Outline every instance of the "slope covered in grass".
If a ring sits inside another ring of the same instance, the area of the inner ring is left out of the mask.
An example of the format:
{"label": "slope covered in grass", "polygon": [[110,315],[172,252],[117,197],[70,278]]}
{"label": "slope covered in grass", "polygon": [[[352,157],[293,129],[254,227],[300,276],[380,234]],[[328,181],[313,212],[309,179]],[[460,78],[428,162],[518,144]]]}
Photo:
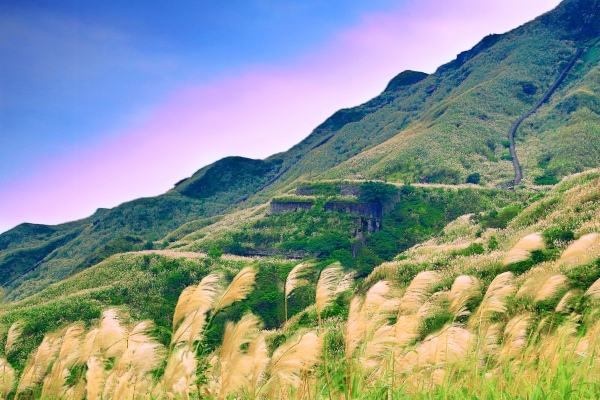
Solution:
{"label": "slope covered in grass", "polygon": [[[269,253],[314,258],[320,260],[340,261],[345,267],[355,270],[362,276],[366,275],[377,265],[390,260],[399,252],[440,232],[447,223],[464,214],[513,205],[520,208],[532,194],[525,193],[518,194],[492,189],[469,187],[453,188],[419,187],[407,185],[400,186],[371,182],[356,184],[333,182],[320,182],[311,185],[317,195],[309,198],[315,203],[310,210],[269,213],[263,207],[262,212],[246,220],[239,220],[233,225],[228,222],[207,226],[173,243],[170,247],[194,251],[208,251],[218,249],[226,253],[242,255],[264,254]],[[371,216],[328,210],[327,205],[332,202],[343,204],[383,204],[383,214],[379,223],[380,229],[370,231],[369,226],[374,227]],[[363,192],[358,198],[339,197],[340,186],[354,187]],[[298,202],[304,198],[300,196],[282,199]]]}
{"label": "slope covered in grass", "polygon": [[[217,214],[224,216],[265,204],[273,197],[284,193],[302,181],[318,179],[378,179],[396,181],[459,184],[477,175],[482,185],[492,186],[510,181],[513,173],[506,144],[510,127],[540,99],[579,48],[582,55],[556,92],[517,132],[517,154],[522,165],[525,186],[555,184],[563,176],[597,166],[600,160],[598,77],[600,10],[596,0],[565,0],[558,8],[503,35],[491,35],[430,75],[407,70],[393,78],[382,94],[359,106],[338,111],[319,126],[304,140],[287,151],[262,160],[229,157],[203,168],[191,177],[180,181],[169,193],[153,198],[136,200],[110,210],[104,210],[79,225],[80,232],[67,236],[42,231],[55,228],[39,226],[30,232],[23,226],[0,235],[0,269],[5,275],[19,278],[7,287],[10,298],[22,298],[87,266],[100,247],[133,234],[145,242],[161,240],[169,233],[193,221],[205,221],[189,225],[166,239],[172,243]],[[20,278],[21,273],[37,265],[35,270]]]}
{"label": "slope covered in grass", "polygon": [[[338,264],[312,264],[290,300],[295,301],[288,324],[282,316],[272,321],[272,310],[282,310],[285,277],[298,262],[236,258],[215,259],[195,253],[164,251],[116,256],[26,300],[7,305],[0,320],[5,329],[19,319],[29,340],[17,340],[6,358],[16,374],[9,391],[38,395],[50,390],[58,372],[51,369],[53,361],[67,363],[59,351],[46,360],[32,357],[27,368],[24,356],[41,342],[43,332],[59,330],[46,340],[66,343],[68,324],[82,319],[88,326],[77,328],[80,341],[97,326],[100,332],[119,329],[119,351],[93,344],[90,355],[82,351],[63,375],[67,382],[58,390],[92,394],[95,389],[87,373],[101,365],[104,372],[96,378],[105,396],[117,396],[117,382],[135,379],[145,383],[127,389],[140,395],[152,393],[159,398],[188,395],[215,398],[234,396],[241,398],[344,397],[356,399],[377,398],[484,398],[591,398],[598,389],[598,316],[600,312],[600,246],[598,200],[600,173],[596,170],[568,178],[524,209],[512,207],[463,216],[448,224],[439,235],[400,253],[395,260],[379,266],[365,279],[351,281]],[[127,357],[128,351],[137,351],[137,340],[127,339],[137,325],[128,321],[152,318],[158,327],[138,340],[163,350],[153,354],[149,369],[136,369]],[[221,312],[220,301],[202,303],[212,296],[223,299],[228,289],[198,291],[199,286],[183,291],[189,285],[213,285],[209,272],[220,271],[234,292]],[[197,314],[210,316],[201,324],[198,337],[181,336],[186,324],[195,324]],[[26,370],[42,366],[41,376],[28,386]],[[238,274],[253,272],[244,285],[234,283]],[[177,364],[195,365],[191,368],[174,372]],[[253,375],[252,365],[261,365],[261,374]],[[117,306],[120,314],[101,311]],[[256,286],[256,292],[248,292],[245,285]],[[270,330],[261,329],[260,317]],[[0,341],[5,345],[8,335],[2,334]]]}

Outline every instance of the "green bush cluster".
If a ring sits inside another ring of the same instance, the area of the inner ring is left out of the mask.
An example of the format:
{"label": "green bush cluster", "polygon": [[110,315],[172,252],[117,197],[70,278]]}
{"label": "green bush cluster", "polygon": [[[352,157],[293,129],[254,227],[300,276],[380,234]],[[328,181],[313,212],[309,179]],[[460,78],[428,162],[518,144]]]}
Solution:
{"label": "green bush cluster", "polygon": [[485,250],[482,244],[478,243],[473,243],[466,247],[467,248],[457,250],[453,250],[450,254],[452,257],[465,256],[470,256],[480,254],[484,254]]}
{"label": "green bush cluster", "polygon": [[521,212],[523,208],[519,205],[512,205],[499,210],[499,211],[495,209],[489,212],[482,215],[474,215],[473,218],[474,222],[479,223],[484,229],[491,228],[504,229],[512,219],[513,219]]}
{"label": "green bush cluster", "polygon": [[571,229],[567,229],[560,227],[553,227],[544,231],[542,234],[546,247],[549,248],[564,247],[567,243],[572,241],[575,237],[574,233]]}

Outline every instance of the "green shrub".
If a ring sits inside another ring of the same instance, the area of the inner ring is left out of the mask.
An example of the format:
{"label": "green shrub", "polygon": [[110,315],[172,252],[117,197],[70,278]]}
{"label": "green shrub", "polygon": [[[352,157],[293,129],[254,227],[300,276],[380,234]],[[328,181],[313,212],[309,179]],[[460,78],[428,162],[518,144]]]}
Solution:
{"label": "green shrub", "polygon": [[453,257],[462,256],[470,256],[478,254],[482,254],[486,252],[482,244],[478,243],[473,243],[466,247],[467,248],[452,251],[450,255]]}
{"label": "green shrub", "polygon": [[329,262],[335,262],[337,261],[341,263],[343,267],[350,269],[356,269],[356,261],[350,251],[346,249],[337,249],[332,252],[329,258]]}
{"label": "green shrub", "polygon": [[217,247],[213,247],[208,251],[207,255],[212,258],[220,258],[223,254],[223,250]]}
{"label": "green shrub", "polygon": [[453,314],[447,311],[442,311],[430,316],[426,317],[423,322],[419,330],[420,338],[419,340],[421,340],[430,334],[440,330],[447,324],[451,322],[454,318]]}
{"label": "green shrub", "polygon": [[488,250],[490,251],[494,251],[498,249],[499,248],[499,244],[495,236],[491,236],[488,242]]}
{"label": "green shrub", "polygon": [[465,183],[478,184],[480,183],[481,175],[478,173],[471,173],[467,178]]}
{"label": "green shrub", "polygon": [[484,229],[489,228],[497,228],[504,229],[512,219],[516,217],[521,211],[522,207],[518,205],[514,205],[503,208],[499,211],[497,210],[493,210],[488,213],[481,216],[474,216],[475,222],[479,222]]}
{"label": "green shrub", "polygon": [[548,248],[554,248],[560,243],[566,244],[574,239],[574,232],[569,229],[565,229],[558,227],[553,227],[541,233],[545,243]]}
{"label": "green shrub", "polygon": [[384,204],[391,200],[398,190],[395,186],[378,182],[372,182],[370,181],[365,183],[361,186],[361,190],[360,201]]}
{"label": "green shrub", "polygon": [[574,288],[578,288],[583,290],[587,290],[596,280],[600,279],[600,259],[598,259],[593,262],[585,265],[580,266],[576,266],[568,270],[566,274],[570,280],[571,284]]}
{"label": "green shrub", "polygon": [[534,183],[537,185],[554,185],[558,183],[559,183],[559,181],[553,173],[549,172],[546,172],[542,175],[538,176],[534,178]]}

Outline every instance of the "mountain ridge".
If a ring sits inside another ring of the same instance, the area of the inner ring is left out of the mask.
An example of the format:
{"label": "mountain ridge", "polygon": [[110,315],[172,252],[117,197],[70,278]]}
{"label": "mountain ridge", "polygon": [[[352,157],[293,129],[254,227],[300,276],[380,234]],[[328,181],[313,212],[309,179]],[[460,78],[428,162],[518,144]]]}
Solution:
{"label": "mountain ridge", "polygon": [[[136,234],[141,241],[161,245],[158,241],[184,224],[267,203],[275,195],[291,190],[300,181],[338,179],[457,184],[465,182],[470,175],[479,174],[482,183],[491,187],[511,179],[511,159],[503,144],[515,119],[531,108],[539,94],[548,88],[579,46],[585,50],[569,76],[549,101],[521,127],[517,147],[524,171],[526,185],[531,185],[538,176],[549,176],[551,180],[598,165],[600,158],[600,114],[597,77],[600,73],[598,65],[599,3],[594,0],[566,0],[555,9],[507,33],[488,35],[471,49],[461,53],[453,60],[439,67],[433,75],[406,70],[393,77],[380,95],[356,107],[339,110],[317,127],[303,140],[288,150],[260,160],[231,156],[204,167],[163,195],[124,203],[97,216],[81,233],[58,248],[32,258],[46,284],[63,278],[83,267],[82,263],[103,243]],[[0,242],[11,241],[12,250],[29,251],[36,247],[28,238],[38,227],[20,225],[0,236]],[[0,270],[11,269],[14,263],[7,255],[7,249],[0,249]],[[568,121],[563,125],[554,123],[559,117]],[[37,290],[30,286],[22,295]],[[573,152],[582,156],[571,158]],[[20,287],[18,282],[10,290]],[[19,239],[20,230],[25,236]]]}

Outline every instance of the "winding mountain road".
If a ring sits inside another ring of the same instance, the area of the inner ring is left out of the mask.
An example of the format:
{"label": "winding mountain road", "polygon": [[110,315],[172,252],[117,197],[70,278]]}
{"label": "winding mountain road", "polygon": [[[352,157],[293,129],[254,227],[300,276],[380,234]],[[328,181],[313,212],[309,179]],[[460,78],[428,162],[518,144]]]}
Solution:
{"label": "winding mountain road", "polygon": [[515,176],[511,186],[514,187],[520,183],[522,179],[522,170],[517,157],[515,145],[515,135],[519,127],[523,121],[535,113],[551,96],[562,83],[573,66],[582,53],[583,49],[579,48],[575,54],[561,74],[539,102],[526,114],[515,122],[509,134],[510,145],[509,149],[512,160]]}

